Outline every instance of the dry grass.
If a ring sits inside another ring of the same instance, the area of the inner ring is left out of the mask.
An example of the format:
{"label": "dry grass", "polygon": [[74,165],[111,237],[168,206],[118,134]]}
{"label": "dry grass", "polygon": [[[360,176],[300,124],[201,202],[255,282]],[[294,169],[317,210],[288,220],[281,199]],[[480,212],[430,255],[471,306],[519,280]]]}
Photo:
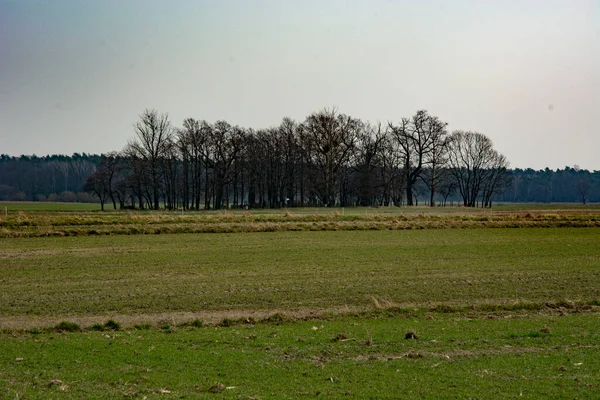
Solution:
{"label": "dry grass", "polygon": [[74,213],[14,213],[0,218],[0,238],[17,237],[44,237],[153,234],[266,232],[299,231],[375,230],[463,229],[474,228],[573,227],[600,227],[600,210],[589,210],[561,210],[554,212],[537,212],[533,211],[521,212],[502,211],[496,212],[475,210],[438,213],[433,212],[413,213],[373,213],[342,215],[338,212],[323,214],[313,214],[291,213],[288,209],[281,214],[259,214],[226,212],[207,214],[200,213],[182,214],[159,212],[115,213],[80,212]]}

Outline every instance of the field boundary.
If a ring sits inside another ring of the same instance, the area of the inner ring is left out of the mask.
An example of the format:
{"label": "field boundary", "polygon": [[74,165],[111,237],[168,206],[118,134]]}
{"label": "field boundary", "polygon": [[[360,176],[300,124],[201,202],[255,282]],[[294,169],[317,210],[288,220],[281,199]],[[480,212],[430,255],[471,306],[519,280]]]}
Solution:
{"label": "field boundary", "polygon": [[197,214],[193,215],[166,213],[117,213],[109,214],[87,213],[52,214],[18,213],[0,218],[0,238],[111,235],[202,233],[234,233],[257,232],[385,230],[456,229],[489,228],[527,228],[600,227],[600,211],[575,212],[566,210],[558,212],[528,212],[460,213],[438,214],[433,213],[407,214],[382,214],[360,215],[322,214],[303,215],[286,213],[282,214],[269,214],[229,213],[206,215]]}
{"label": "field boundary", "polygon": [[372,305],[367,307],[345,306],[325,308],[287,309],[212,310],[177,312],[165,312],[148,314],[140,313],[134,315],[126,314],[51,316],[16,316],[0,317],[0,330],[13,332],[35,330],[51,331],[65,321],[79,325],[84,329],[96,330],[94,326],[110,321],[116,321],[126,329],[136,329],[142,326],[146,329],[153,327],[159,329],[192,326],[228,326],[263,323],[272,324],[311,320],[339,320],[350,316],[363,318],[404,316],[411,318],[427,315],[442,314],[450,314],[467,315],[472,318],[485,318],[489,319],[523,317],[540,314],[549,314],[561,316],[569,314],[589,313],[600,314],[600,302],[596,300],[587,302],[562,300],[554,302],[538,302],[483,303],[472,305],[462,305],[441,303],[425,306],[386,304],[375,299]]}

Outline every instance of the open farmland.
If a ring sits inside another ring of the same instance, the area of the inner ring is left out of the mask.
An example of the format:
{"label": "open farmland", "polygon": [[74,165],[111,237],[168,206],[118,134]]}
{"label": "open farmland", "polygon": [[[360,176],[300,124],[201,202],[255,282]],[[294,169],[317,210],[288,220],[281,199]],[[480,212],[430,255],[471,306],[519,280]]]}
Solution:
{"label": "open farmland", "polygon": [[[311,209],[306,214],[250,213],[176,215],[165,213],[22,213],[2,218],[5,235],[0,241],[0,328],[0,397],[60,398],[165,398],[207,396],[249,398],[327,396],[386,397],[478,397],[511,398],[568,397],[589,398],[599,390],[600,232],[597,212],[591,209],[476,212],[367,214],[364,210],[320,215]],[[169,225],[211,226],[216,227],[303,223],[308,229],[240,229],[234,233],[163,234]],[[141,227],[161,229],[160,235],[120,234],[128,219]],[[50,229],[74,229],[70,234],[29,234]],[[342,225],[374,224],[368,229],[341,229]],[[404,339],[411,329],[419,339]],[[80,325],[57,325],[64,320]],[[406,224],[393,230],[385,226]]]}
{"label": "open farmland", "polygon": [[210,211],[180,212],[150,211],[125,212],[59,211],[12,211],[0,217],[0,238],[102,235],[121,235],[183,233],[229,233],[307,231],[405,230],[461,228],[459,229],[478,228],[562,227],[600,227],[600,207],[594,206],[582,207],[553,205],[549,206],[529,206],[524,210],[509,205],[499,209],[468,209],[452,207],[375,208],[266,210],[236,211]]}

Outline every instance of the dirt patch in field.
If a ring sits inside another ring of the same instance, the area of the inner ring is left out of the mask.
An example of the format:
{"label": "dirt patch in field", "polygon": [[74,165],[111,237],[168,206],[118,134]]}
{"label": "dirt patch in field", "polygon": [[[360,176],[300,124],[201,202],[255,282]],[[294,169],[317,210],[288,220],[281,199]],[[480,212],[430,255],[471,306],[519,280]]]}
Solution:
{"label": "dirt patch in field", "polygon": [[62,321],[74,322],[84,327],[90,326],[97,323],[103,323],[110,319],[117,321],[125,328],[130,328],[138,324],[151,324],[155,326],[166,324],[174,326],[190,322],[197,319],[208,325],[218,325],[225,319],[232,320],[242,320],[256,321],[263,320],[275,314],[284,315],[291,320],[297,320],[322,317],[328,314],[345,314],[356,312],[367,311],[365,308],[343,306],[329,309],[291,309],[245,310],[221,310],[201,311],[127,315],[121,314],[114,314],[87,316],[51,316],[46,317],[18,316],[0,317],[0,328],[7,329],[26,329],[50,327],[54,326]]}
{"label": "dirt patch in field", "polygon": [[543,315],[554,314],[562,316],[571,313],[589,313],[596,314],[600,313],[600,306],[595,306],[575,304],[566,308],[552,303],[548,303],[542,307],[530,308],[509,307],[504,309],[500,305],[492,314],[488,309],[489,305],[480,306],[478,310],[470,308],[450,307],[419,308],[413,305],[402,307],[389,307],[379,308],[371,306],[342,306],[326,308],[278,309],[268,309],[250,310],[246,309],[228,310],[211,310],[191,312],[175,312],[128,314],[82,315],[36,316],[0,316],[0,329],[15,330],[52,327],[63,321],[75,322],[84,328],[94,324],[103,323],[111,319],[116,321],[126,328],[132,328],[138,324],[150,324],[155,327],[165,324],[173,326],[182,325],[199,319],[205,325],[219,325],[225,320],[235,323],[254,323],[262,321],[271,322],[334,318],[350,315],[385,315],[391,317],[395,315],[412,315],[421,314],[426,317],[440,312],[445,314],[449,312],[456,313],[457,318],[482,318],[486,319],[507,318],[522,318],[533,315]]}

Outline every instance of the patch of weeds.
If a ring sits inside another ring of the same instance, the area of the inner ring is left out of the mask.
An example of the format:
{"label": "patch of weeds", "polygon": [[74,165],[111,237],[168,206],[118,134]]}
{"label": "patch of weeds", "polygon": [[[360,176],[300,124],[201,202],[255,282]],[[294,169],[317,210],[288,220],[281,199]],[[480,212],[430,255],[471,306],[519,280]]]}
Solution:
{"label": "patch of weeds", "polygon": [[192,327],[199,328],[203,327],[204,325],[203,321],[199,319],[194,319],[193,321],[182,324],[182,326],[188,326]]}
{"label": "patch of weeds", "polygon": [[236,321],[230,318],[224,318],[219,325],[219,326],[224,327],[230,327],[234,325]]}
{"label": "patch of weeds", "polygon": [[337,342],[344,341],[348,340],[348,337],[346,333],[343,332],[339,332],[332,340],[332,342]]}
{"label": "patch of weeds", "polygon": [[56,325],[55,325],[54,329],[59,332],[74,332],[81,331],[81,328],[79,324],[73,322],[63,321]]}
{"label": "patch of weeds", "polygon": [[558,300],[560,301],[552,302],[548,302],[546,303],[546,307],[554,309],[561,308],[571,309],[575,307],[575,303],[565,300]]}
{"label": "patch of weeds", "polygon": [[147,323],[143,323],[145,324],[138,324],[134,325],[134,328],[137,330],[147,330],[151,329],[151,324]]}
{"label": "patch of weeds", "polygon": [[209,387],[207,391],[211,393],[220,393],[224,391],[226,389],[225,385],[219,382],[216,382],[215,384],[210,387]]}
{"label": "patch of weeds", "polygon": [[411,329],[405,334],[405,338],[406,340],[413,339],[418,339],[418,336],[415,331]]}
{"label": "patch of weeds", "polygon": [[121,329],[121,325],[117,322],[111,319],[106,322],[105,321],[104,327],[108,330],[118,331]]}
{"label": "patch of weeds", "polygon": [[41,334],[44,332],[41,329],[37,328],[33,328],[28,331],[31,334]]}
{"label": "patch of weeds", "polygon": [[442,313],[454,313],[462,311],[464,311],[464,308],[459,307],[455,306],[452,306],[444,304],[440,304],[430,309],[431,312]]}
{"label": "patch of weeds", "polygon": [[171,325],[167,324],[162,324],[161,326],[160,324],[160,328],[163,332],[168,333],[172,333],[173,331]]}
{"label": "patch of weeds", "polygon": [[98,323],[94,323],[96,324],[91,325],[88,329],[92,331],[103,331],[105,330],[105,326],[101,324]]}
{"label": "patch of weeds", "polygon": [[289,320],[289,319],[286,314],[280,313],[276,313],[268,317],[263,319],[262,322],[270,324],[280,324],[284,322]]}

